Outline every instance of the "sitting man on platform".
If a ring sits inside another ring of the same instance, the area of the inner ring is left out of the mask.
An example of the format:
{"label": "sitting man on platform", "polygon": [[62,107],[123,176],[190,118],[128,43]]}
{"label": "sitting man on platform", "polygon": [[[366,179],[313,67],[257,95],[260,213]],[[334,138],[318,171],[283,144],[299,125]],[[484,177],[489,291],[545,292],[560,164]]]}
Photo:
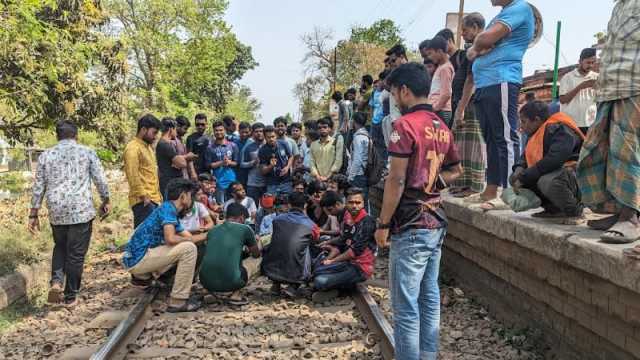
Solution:
{"label": "sitting man on platform", "polygon": [[147,286],[152,284],[152,276],[157,276],[171,269],[177,264],[175,278],[169,300],[168,312],[188,312],[195,311],[200,308],[201,304],[199,300],[189,297],[196,267],[197,253],[197,244],[205,240],[206,234],[193,235],[184,229],[178,219],[190,212],[194,205],[194,197],[199,188],[197,183],[181,178],[170,180],[167,186],[167,199],[146,218],[135,230],[130,240],[126,245],[122,261],[127,271],[133,275],[132,281],[134,285]]}
{"label": "sitting man on platform", "polygon": [[346,211],[342,225],[341,243],[321,243],[321,247],[329,252],[328,256],[314,269],[314,287],[316,291],[313,295],[314,302],[323,302],[338,296],[338,289],[348,289],[370,277],[373,273],[377,246],[374,236],[376,228],[376,222],[365,210],[365,198],[362,190],[358,188],[349,188],[347,192]]}
{"label": "sitting man on platform", "polygon": [[300,285],[306,283],[311,277],[312,244],[318,240],[320,231],[317,225],[305,214],[306,195],[294,192],[288,195],[290,211],[286,213],[279,215],[273,220],[273,230],[270,244],[264,247],[263,260],[261,265],[262,273],[273,282],[272,293],[280,295],[282,282],[292,285],[284,290],[285,295],[295,298],[298,294],[297,290]]}
{"label": "sitting man on platform", "polygon": [[[247,267],[253,268],[257,272],[257,266],[250,260],[244,260],[250,255],[254,258],[260,258],[260,251],[254,233],[249,226],[245,225],[245,221],[249,214],[247,210],[243,205],[234,202],[229,204],[226,208],[224,223],[216,227],[208,233],[206,249],[199,274],[201,285],[210,292],[233,292],[228,300],[231,304],[238,305],[247,304],[246,300],[239,295],[238,290],[246,286],[251,274],[248,273]],[[250,263],[254,264],[254,266],[244,266]]]}
{"label": "sitting man on platform", "polygon": [[517,194],[519,188],[525,188],[533,191],[541,200],[544,211],[532,216],[540,218],[568,218],[564,221],[569,224],[582,222],[584,206],[581,201],[581,196],[575,173],[576,165],[584,139],[584,135],[573,120],[564,113],[556,113],[550,116],[548,105],[540,101],[534,101],[524,105],[520,111],[521,129],[528,135],[529,139],[523,156],[520,162],[514,166],[514,172],[509,180]]}

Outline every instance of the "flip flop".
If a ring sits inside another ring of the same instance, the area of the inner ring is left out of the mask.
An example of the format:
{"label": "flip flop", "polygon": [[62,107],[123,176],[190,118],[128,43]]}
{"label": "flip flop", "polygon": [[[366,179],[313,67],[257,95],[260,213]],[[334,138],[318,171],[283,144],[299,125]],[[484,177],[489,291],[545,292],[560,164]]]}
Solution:
{"label": "flip flop", "polygon": [[486,201],[480,205],[480,209],[481,209],[486,212],[489,211],[508,210],[512,209],[500,199],[496,198],[488,201]]}
{"label": "flip flop", "polygon": [[470,204],[481,204],[485,202],[490,201],[483,198],[481,197],[482,193],[476,193],[464,199],[464,202]]}
{"label": "flip flop", "polygon": [[629,221],[619,222],[617,223],[603,234],[600,238],[602,242],[606,243],[615,244],[624,244],[631,243],[639,239],[640,239],[640,226],[636,226],[636,225]]}
{"label": "flip flop", "polygon": [[459,192],[456,193],[452,195],[455,198],[466,198],[471,196],[475,194],[477,194],[477,192],[472,190],[473,189],[469,189]]}
{"label": "flip flop", "polygon": [[623,251],[623,255],[629,258],[637,260],[640,260],[640,247],[636,246],[636,247],[624,249]]}
{"label": "flip flop", "polygon": [[531,216],[534,218],[547,219],[553,219],[564,218],[568,217],[564,214],[565,213],[559,212],[556,213],[545,210],[544,211],[532,214]]}
{"label": "flip flop", "polygon": [[601,219],[595,220],[590,220],[586,223],[591,229],[603,231],[610,229],[613,226],[618,222],[619,216],[620,215],[616,214],[609,217]]}

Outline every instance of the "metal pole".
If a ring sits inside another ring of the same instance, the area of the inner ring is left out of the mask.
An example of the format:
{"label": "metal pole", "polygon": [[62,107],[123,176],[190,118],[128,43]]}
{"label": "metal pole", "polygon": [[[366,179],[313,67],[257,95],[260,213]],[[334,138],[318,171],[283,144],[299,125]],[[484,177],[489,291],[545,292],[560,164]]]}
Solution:
{"label": "metal pole", "polygon": [[458,19],[458,23],[456,37],[456,44],[458,48],[462,48],[462,26],[464,14],[464,0],[460,0],[459,6]]}
{"label": "metal pole", "polygon": [[552,98],[553,100],[557,99],[558,95],[558,77],[559,67],[560,45],[561,25],[561,21],[558,21],[557,24],[556,45],[555,54],[555,60],[553,77]]}

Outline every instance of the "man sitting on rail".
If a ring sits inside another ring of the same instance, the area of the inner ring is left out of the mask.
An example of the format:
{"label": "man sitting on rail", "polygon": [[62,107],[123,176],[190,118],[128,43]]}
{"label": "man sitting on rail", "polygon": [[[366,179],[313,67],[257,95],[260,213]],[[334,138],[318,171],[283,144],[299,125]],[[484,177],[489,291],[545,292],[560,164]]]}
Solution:
{"label": "man sitting on rail", "polygon": [[285,289],[285,294],[291,297],[297,296],[297,288],[311,278],[311,249],[312,243],[318,240],[320,231],[317,225],[305,214],[306,195],[298,193],[292,193],[288,196],[290,212],[277,216],[273,221],[273,230],[270,244],[263,249],[262,273],[273,282],[272,293],[280,295],[281,283],[292,284],[289,288]]}
{"label": "man sitting on rail", "polygon": [[245,304],[246,300],[240,297],[237,291],[246,286],[249,279],[248,271],[243,264],[243,260],[247,258],[249,254],[254,258],[260,258],[260,252],[255,235],[249,226],[245,225],[245,220],[249,215],[247,210],[243,205],[233,202],[228,205],[225,214],[225,222],[209,232],[204,258],[199,273],[199,278],[202,286],[210,292],[235,292],[229,297],[229,302],[235,305]]}
{"label": "man sitting on rail", "polygon": [[540,101],[534,101],[524,105],[520,111],[521,128],[529,137],[525,152],[520,162],[514,166],[514,172],[510,178],[510,182],[517,193],[517,188],[526,188],[532,190],[541,198],[544,211],[532,216],[541,218],[573,218],[569,221],[578,222],[582,220],[584,207],[581,201],[581,196],[576,177],[575,169],[584,138],[583,134],[572,118],[564,113],[557,113],[550,116],[547,104]]}
{"label": "man sitting on rail", "polygon": [[342,235],[339,243],[320,243],[321,247],[330,253],[314,271],[314,287],[316,291],[313,295],[314,302],[323,302],[338,296],[338,289],[351,288],[357,283],[364,281],[371,276],[374,270],[375,254],[377,246],[374,236],[376,228],[376,222],[365,210],[365,200],[363,191],[358,188],[349,188],[347,192],[346,210],[342,226]]}
{"label": "man sitting on rail", "polygon": [[178,220],[190,211],[194,205],[193,197],[199,188],[197,183],[181,178],[170,180],[167,186],[167,195],[168,199],[152,212],[135,230],[130,240],[125,246],[123,258],[123,263],[127,271],[133,275],[132,282],[136,285],[149,286],[152,282],[152,276],[162,274],[177,264],[175,277],[167,311],[172,312],[187,312],[194,311],[200,308],[201,304],[198,300],[190,298],[190,292],[193,281],[196,264],[197,254],[196,244],[205,240],[206,234],[193,235],[184,229]]}

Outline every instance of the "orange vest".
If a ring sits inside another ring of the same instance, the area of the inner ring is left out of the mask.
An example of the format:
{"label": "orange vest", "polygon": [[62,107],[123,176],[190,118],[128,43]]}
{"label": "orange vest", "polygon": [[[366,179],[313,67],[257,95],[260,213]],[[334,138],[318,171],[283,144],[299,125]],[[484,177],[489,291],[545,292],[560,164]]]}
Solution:
{"label": "orange vest", "polygon": [[559,123],[567,126],[570,128],[584,140],[585,138],[582,132],[570,116],[562,112],[558,112],[549,117],[529,139],[525,151],[525,156],[527,164],[527,167],[532,167],[543,158],[544,144],[544,138],[546,127],[551,124]]}

